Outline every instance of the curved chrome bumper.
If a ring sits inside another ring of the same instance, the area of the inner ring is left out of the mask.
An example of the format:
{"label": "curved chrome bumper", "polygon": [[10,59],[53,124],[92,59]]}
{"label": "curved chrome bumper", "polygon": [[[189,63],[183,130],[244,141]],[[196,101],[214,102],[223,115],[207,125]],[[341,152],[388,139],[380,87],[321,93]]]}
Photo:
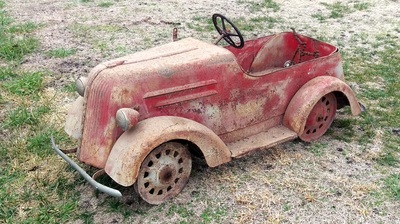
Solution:
{"label": "curved chrome bumper", "polygon": [[53,150],[59,155],[67,162],[91,185],[96,189],[107,194],[111,196],[117,197],[121,197],[122,196],[121,192],[115,189],[106,186],[96,181],[80,167],[65,154],[59,149],[55,143],[53,136],[51,136],[51,142]]}

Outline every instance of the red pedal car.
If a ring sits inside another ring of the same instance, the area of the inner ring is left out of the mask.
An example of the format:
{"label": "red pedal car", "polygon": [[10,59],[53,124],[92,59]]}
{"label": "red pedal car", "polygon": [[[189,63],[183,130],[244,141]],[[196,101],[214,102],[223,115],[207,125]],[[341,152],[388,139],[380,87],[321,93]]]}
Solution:
{"label": "red pedal car", "polygon": [[[80,95],[67,116],[66,133],[79,140],[77,151],[77,160],[103,170],[117,183],[124,186],[134,186],[141,197],[150,204],[159,204],[176,195],[185,187],[190,175],[193,155],[202,156],[210,167],[214,167],[258,149],[265,149],[298,137],[306,142],[318,139],[327,131],[335,117],[337,109],[349,105],[353,115],[357,115],[363,110],[350,87],[345,83],[340,55],[337,47],[293,32],[286,32],[245,41],[236,26],[222,15],[214,14],[212,18],[216,29],[220,35],[216,43],[223,39],[231,46],[222,47],[192,38],[187,38],[99,64],[88,75],[77,80],[77,91]],[[119,191],[98,183],[59,149],[52,140],[53,148],[96,188],[112,196],[122,196]]]}

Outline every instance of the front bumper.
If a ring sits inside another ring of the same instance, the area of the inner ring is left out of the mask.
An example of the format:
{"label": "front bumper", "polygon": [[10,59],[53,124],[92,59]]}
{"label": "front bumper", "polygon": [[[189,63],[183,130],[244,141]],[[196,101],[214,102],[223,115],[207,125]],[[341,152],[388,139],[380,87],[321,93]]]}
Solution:
{"label": "front bumper", "polygon": [[111,196],[118,197],[122,197],[122,196],[121,192],[117,190],[110,187],[108,187],[100,183],[95,180],[73,161],[65,154],[61,151],[55,143],[54,139],[51,135],[51,142],[53,150],[59,155],[75,169],[92,187]]}

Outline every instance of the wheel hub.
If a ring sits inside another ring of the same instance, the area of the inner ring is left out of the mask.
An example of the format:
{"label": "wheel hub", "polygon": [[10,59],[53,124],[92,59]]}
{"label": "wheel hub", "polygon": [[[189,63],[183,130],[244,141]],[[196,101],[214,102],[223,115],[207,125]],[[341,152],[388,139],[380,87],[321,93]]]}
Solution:
{"label": "wheel hub", "polygon": [[329,93],[321,98],[314,106],[307,118],[303,134],[299,137],[304,141],[312,141],[317,139],[323,135],[327,131],[335,117],[337,107],[337,103],[335,95],[333,93]]}
{"label": "wheel hub", "polygon": [[166,185],[170,184],[174,181],[176,174],[176,168],[172,165],[164,165],[160,170],[158,174],[158,179],[161,184]]}

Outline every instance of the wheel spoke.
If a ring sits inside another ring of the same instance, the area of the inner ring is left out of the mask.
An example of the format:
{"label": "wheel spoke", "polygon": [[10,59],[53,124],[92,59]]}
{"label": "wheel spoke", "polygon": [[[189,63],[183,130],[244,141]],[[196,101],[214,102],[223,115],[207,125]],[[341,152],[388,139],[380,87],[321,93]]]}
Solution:
{"label": "wheel spoke", "polygon": [[239,35],[235,33],[227,33],[227,35],[231,37],[231,36],[235,37],[239,37]]}
{"label": "wheel spoke", "polygon": [[226,31],[226,28],[225,21],[222,17],[221,20],[223,31]]}

